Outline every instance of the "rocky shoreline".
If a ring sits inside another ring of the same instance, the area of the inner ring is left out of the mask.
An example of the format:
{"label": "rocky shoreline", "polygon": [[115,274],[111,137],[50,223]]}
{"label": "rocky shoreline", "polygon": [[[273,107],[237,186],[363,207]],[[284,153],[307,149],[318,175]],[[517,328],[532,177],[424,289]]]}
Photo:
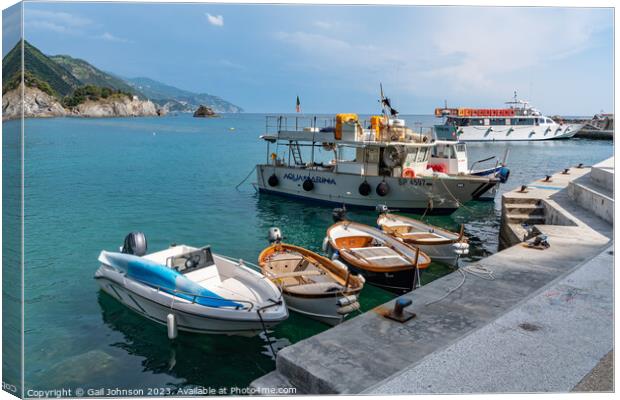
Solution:
{"label": "rocky shoreline", "polygon": [[89,117],[93,118],[110,117],[135,117],[160,115],[154,103],[148,100],[141,100],[135,97],[132,99],[128,98],[102,99],[95,101],[87,101],[71,108],[66,108],[55,98],[36,88],[26,86],[24,90],[23,103],[22,102],[22,84],[17,88],[2,95],[2,121],[22,118],[21,105],[23,104],[25,118],[75,117]]}

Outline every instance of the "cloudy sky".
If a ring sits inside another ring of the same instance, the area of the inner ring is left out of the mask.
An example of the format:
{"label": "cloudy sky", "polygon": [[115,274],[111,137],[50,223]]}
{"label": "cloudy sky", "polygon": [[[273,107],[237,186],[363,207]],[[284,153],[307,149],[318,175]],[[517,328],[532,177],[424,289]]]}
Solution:
{"label": "cloudy sky", "polygon": [[195,4],[25,3],[25,38],[46,54],[65,54],[84,59],[104,70],[128,77],[146,76],[184,89],[216,94],[252,112],[294,111],[295,96],[299,95],[305,112],[376,112],[379,81],[401,113],[430,113],[446,99],[451,106],[494,107],[509,99],[515,89],[547,114],[590,115],[613,107],[613,9],[374,6],[229,5]]}

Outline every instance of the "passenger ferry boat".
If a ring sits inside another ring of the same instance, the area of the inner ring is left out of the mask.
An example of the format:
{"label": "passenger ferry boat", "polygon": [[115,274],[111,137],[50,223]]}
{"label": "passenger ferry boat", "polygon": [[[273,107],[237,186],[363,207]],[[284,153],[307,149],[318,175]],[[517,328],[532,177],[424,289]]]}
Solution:
{"label": "passenger ferry boat", "polygon": [[571,138],[581,129],[582,125],[559,123],[550,118],[545,116],[538,110],[530,106],[528,102],[517,98],[516,91],[513,100],[505,103],[507,108],[497,109],[445,108],[435,108],[435,117],[445,118],[444,124],[434,126],[438,138],[464,141],[533,141]]}
{"label": "passenger ferry boat", "polygon": [[[374,209],[379,204],[386,204],[391,208],[409,212],[451,213],[470,200],[478,199],[504,179],[494,171],[485,176],[470,174],[461,147],[452,153],[442,155],[446,162],[443,167],[433,164],[436,142],[431,136],[414,132],[406,126],[404,120],[390,117],[385,113],[381,116],[373,116],[367,121],[360,121],[357,114],[338,114],[334,117],[267,116],[266,134],[261,136],[267,143],[267,163],[257,165],[257,187],[260,192],[310,200],[338,206],[343,205]],[[329,160],[318,161],[320,151],[334,156]],[[302,148],[306,152],[307,163],[302,156]],[[506,169],[503,176],[507,178]]]}

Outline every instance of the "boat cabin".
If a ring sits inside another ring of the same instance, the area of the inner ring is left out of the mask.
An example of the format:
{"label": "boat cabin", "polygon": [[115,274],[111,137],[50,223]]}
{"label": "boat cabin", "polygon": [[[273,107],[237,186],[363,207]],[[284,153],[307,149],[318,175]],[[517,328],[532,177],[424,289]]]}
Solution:
{"label": "boat cabin", "polygon": [[[430,135],[415,132],[405,125],[405,120],[388,118],[381,116],[371,116],[368,120],[360,121],[358,114],[337,114],[335,118],[323,117],[291,117],[287,116],[267,117],[266,134],[260,137],[268,142],[267,156],[268,164],[306,169],[328,170],[337,173],[373,176],[413,177],[426,174],[433,146]],[[278,153],[281,145],[287,149],[283,154]],[[276,145],[276,152],[271,152],[271,144]]]}

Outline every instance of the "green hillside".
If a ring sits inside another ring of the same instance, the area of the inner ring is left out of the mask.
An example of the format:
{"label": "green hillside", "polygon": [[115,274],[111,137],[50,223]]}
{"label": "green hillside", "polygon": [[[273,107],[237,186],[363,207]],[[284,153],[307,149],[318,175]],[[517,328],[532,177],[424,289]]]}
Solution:
{"label": "green hillside", "polygon": [[[54,94],[60,97],[70,94],[73,90],[81,85],[81,82],[76,78],[66,69],[52,60],[26,41],[24,41],[24,66],[26,71],[30,77],[31,81],[35,81],[47,83]],[[21,60],[20,54],[21,50],[19,42],[3,59],[3,93],[11,87],[15,86],[15,80],[20,80]]]}
{"label": "green hillside", "polygon": [[122,80],[116,77],[102,71],[83,60],[64,55],[56,55],[49,58],[67,70],[84,85],[94,85],[100,87],[105,87],[126,92],[132,92],[140,95],[140,93],[136,93],[136,90]]}

